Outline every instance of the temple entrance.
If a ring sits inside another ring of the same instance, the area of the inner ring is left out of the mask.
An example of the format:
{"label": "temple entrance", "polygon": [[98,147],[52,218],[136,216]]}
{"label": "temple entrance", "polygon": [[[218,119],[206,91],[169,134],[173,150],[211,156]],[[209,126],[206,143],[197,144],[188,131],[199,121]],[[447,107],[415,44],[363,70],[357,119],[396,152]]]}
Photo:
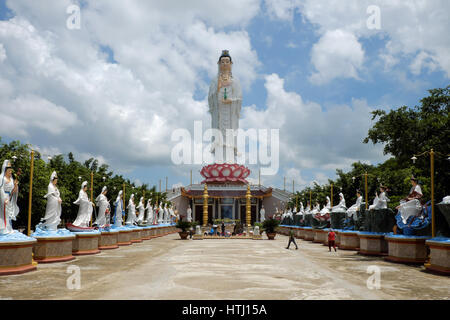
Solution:
{"label": "temple entrance", "polygon": [[[195,205],[194,216],[194,221],[198,222],[199,226],[203,225],[203,205]],[[208,223],[211,224],[213,223],[213,207],[212,205],[208,205]]]}
{"label": "temple entrance", "polygon": [[[242,224],[245,225],[246,225],[246,207],[245,205],[241,205],[240,208],[240,219]],[[251,205],[251,224],[253,225],[256,221],[256,205]]]}

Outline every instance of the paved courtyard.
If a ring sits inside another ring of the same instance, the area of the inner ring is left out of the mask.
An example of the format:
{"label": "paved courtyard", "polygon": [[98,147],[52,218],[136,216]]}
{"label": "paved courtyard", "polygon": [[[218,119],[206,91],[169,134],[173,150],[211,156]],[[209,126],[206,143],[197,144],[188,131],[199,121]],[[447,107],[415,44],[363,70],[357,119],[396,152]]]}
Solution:
{"label": "paved courtyard", "polygon": [[[386,262],[379,258],[359,256],[353,251],[328,252],[328,248],[319,244],[298,240],[299,250],[292,247],[286,251],[287,237],[278,235],[275,241],[227,240],[180,241],[177,233],[168,236],[109,251],[104,251],[97,255],[78,257],[71,262],[39,265],[37,271],[21,275],[0,277],[0,299],[275,299],[450,299],[450,277],[441,276],[425,273],[424,268]],[[368,290],[367,281],[371,275],[367,271],[369,266],[377,266],[380,271],[380,289]],[[81,289],[68,289],[67,280],[71,275],[69,266],[78,266],[80,271]]]}

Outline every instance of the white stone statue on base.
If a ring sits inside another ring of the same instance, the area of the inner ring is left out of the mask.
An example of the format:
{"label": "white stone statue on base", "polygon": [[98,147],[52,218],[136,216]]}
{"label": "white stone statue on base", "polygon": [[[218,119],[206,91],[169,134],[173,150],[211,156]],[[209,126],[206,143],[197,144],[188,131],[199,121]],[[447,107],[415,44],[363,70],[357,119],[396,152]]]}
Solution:
{"label": "white stone statue on base", "polygon": [[262,206],[260,212],[260,221],[262,224],[265,220],[265,211],[264,206]]}
{"label": "white stone statue on base", "polygon": [[115,206],[113,219],[114,227],[122,227],[123,223],[124,206],[123,203],[124,203],[123,196],[123,192],[124,191],[120,190],[115,202],[114,201],[114,206]]}
{"label": "white stone statue on base", "polygon": [[160,203],[158,210],[158,224],[162,224],[164,220],[164,210],[162,206],[162,203]]}
{"label": "white stone statue on base", "polygon": [[42,220],[43,222],[39,224],[40,228],[51,231],[56,231],[59,224],[61,220],[60,218],[62,210],[61,205],[62,201],[60,197],[60,193],[56,185],[58,180],[57,173],[54,171],[51,176],[47,194],[43,197],[47,199],[46,209],[44,217]]}
{"label": "white stone statue on base", "polygon": [[327,195],[326,200],[327,200],[326,204],[320,212],[320,216],[324,216],[329,213],[331,212],[331,202],[329,197]]}
{"label": "white stone statue on base", "polygon": [[153,209],[151,205],[151,200],[149,199],[147,203],[147,205],[145,209],[147,213],[146,218],[147,219],[143,222],[146,223],[148,225],[152,225],[153,223]]}
{"label": "white stone statue on base", "polygon": [[89,227],[92,215],[93,209],[93,203],[89,199],[87,193],[87,186],[88,182],[84,181],[81,186],[81,190],[80,190],[78,199],[73,203],[79,206],[78,214],[76,219],[73,223],[74,226],[82,227],[84,228]]}
{"label": "white stone statue on base", "polygon": [[[231,134],[239,128],[239,122],[242,100],[242,92],[240,84],[237,78],[232,75],[232,59],[227,50],[223,50],[218,62],[218,74],[216,78],[212,80],[209,90],[208,99],[209,108],[212,118],[212,128],[219,130],[222,134],[222,141],[218,140],[212,141],[212,149],[216,163],[235,163],[237,151],[236,144],[236,138],[231,136]],[[227,139],[227,130],[231,133]]]}
{"label": "white stone statue on base", "polygon": [[354,219],[352,220],[356,220],[357,216],[357,214],[356,214],[360,209],[360,207],[362,203],[362,197],[360,192],[358,190],[357,193],[357,199],[355,204],[350,207],[347,211],[347,215],[348,217]]}
{"label": "white stone statue on base", "polygon": [[169,211],[167,205],[167,203],[165,203],[164,208],[164,218],[163,220],[165,224],[169,223]]}
{"label": "white stone statue on base", "polygon": [[10,164],[9,160],[5,160],[2,166],[2,169],[0,177],[0,235],[5,235],[14,233],[14,231],[11,224],[11,220],[15,220],[19,212],[19,207],[17,206],[18,192],[18,181],[14,181],[12,174],[12,168]]}
{"label": "white stone statue on base", "polygon": [[108,200],[106,196],[107,190],[107,186],[103,186],[101,194],[96,198],[96,203],[98,210],[97,214],[97,218],[94,224],[101,228],[103,228],[110,223],[109,218],[108,221],[106,217],[107,215],[107,210],[110,210],[110,206]]}
{"label": "white stone statue on base", "polygon": [[128,213],[126,223],[126,225],[133,225],[136,221],[136,207],[134,203],[134,194],[131,194],[127,208],[128,209]]}
{"label": "white stone statue on base", "polygon": [[144,197],[141,197],[138,206],[136,208],[139,212],[139,214],[136,221],[138,225],[139,224],[142,224],[144,220],[145,214]]}
{"label": "white stone statue on base", "polygon": [[338,205],[332,207],[332,212],[346,212],[347,210],[345,203],[345,199],[343,193],[339,193],[340,199],[340,201]]}
{"label": "white stone statue on base", "polygon": [[406,199],[402,199],[399,206],[396,208],[399,210],[403,223],[406,224],[409,217],[412,216],[418,216],[422,210],[422,206],[419,199],[423,196],[422,190],[420,186],[417,182],[417,179],[413,176],[411,179],[412,187],[409,194]]}
{"label": "white stone statue on base", "polygon": [[188,206],[187,213],[187,222],[192,222],[192,210],[190,206]]}

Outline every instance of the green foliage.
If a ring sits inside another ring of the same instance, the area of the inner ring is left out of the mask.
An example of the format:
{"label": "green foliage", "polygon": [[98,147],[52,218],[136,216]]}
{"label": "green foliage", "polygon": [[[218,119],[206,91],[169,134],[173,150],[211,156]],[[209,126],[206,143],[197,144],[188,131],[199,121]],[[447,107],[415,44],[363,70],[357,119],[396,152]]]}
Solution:
{"label": "green foliage", "polygon": [[[35,152],[33,180],[32,207],[31,224],[33,228],[45,214],[46,200],[44,196],[47,192],[51,174],[55,170],[58,174],[58,188],[61,194],[62,204],[62,223],[74,221],[78,211],[78,207],[72,203],[77,199],[82,181],[88,181],[88,197],[91,193],[90,189],[91,171],[93,172],[93,194],[94,200],[101,192],[103,186],[107,186],[108,190],[107,196],[112,206],[118,194],[125,184],[125,198],[127,203],[132,193],[135,193],[135,202],[139,201],[141,196],[145,195],[145,202],[150,198],[153,205],[158,201],[166,202],[166,193],[156,192],[156,186],[143,185],[138,187],[121,176],[113,173],[106,164],[99,165],[97,159],[89,159],[83,163],[76,161],[73,154],[69,153],[66,161],[63,155],[54,156],[47,164],[39,152]],[[19,191],[18,204],[20,211],[13,228],[26,227],[28,219],[31,152],[30,146],[16,141],[6,144],[0,139],[0,160],[10,159],[16,175],[19,170],[23,173],[19,176]],[[13,155],[18,158],[13,162]]]}
{"label": "green foliage", "polygon": [[186,232],[186,230],[190,228],[192,225],[192,223],[185,221],[179,220],[176,225],[176,228],[178,228],[182,230],[182,232]]}
{"label": "green foliage", "polygon": [[266,219],[262,224],[262,226],[263,230],[267,233],[274,233],[277,227],[278,227],[280,223],[281,222],[275,219]]}
{"label": "green foliage", "polygon": [[412,156],[433,149],[444,156],[435,156],[435,198],[437,202],[450,193],[450,163],[447,159],[450,152],[450,86],[445,88],[429,90],[430,95],[422,99],[420,107],[409,108],[405,106],[387,112],[383,110],[377,110],[373,112],[373,120],[378,119],[363,142],[384,143],[384,153],[394,156],[377,166],[365,164],[360,162],[353,163],[351,170],[346,172],[337,168],[336,173],[338,177],[335,181],[329,180],[328,184],[322,186],[316,185],[304,189],[296,194],[288,204],[291,208],[297,203],[300,207],[300,201],[305,204],[310,201],[310,191],[312,191],[312,203],[319,201],[322,205],[326,203],[326,196],[331,196],[331,184],[333,184],[333,205],[337,204],[339,200],[338,194],[342,191],[346,200],[347,208],[356,202],[356,190],[360,189],[365,201],[365,180],[363,174],[368,172],[368,193],[369,205],[373,200],[376,192],[380,193],[379,188],[380,183],[387,185],[389,189],[388,196],[391,201],[387,204],[391,209],[395,209],[401,199],[408,195],[411,187],[410,178],[413,174],[418,178],[426,201],[430,199],[431,188],[430,173],[430,155],[419,157],[415,164],[411,160]]}

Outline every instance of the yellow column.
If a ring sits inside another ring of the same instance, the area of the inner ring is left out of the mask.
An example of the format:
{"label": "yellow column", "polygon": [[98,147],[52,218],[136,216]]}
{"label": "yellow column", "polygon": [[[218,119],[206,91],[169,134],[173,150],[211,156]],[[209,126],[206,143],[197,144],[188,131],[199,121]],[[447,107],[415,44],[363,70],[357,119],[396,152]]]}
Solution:
{"label": "yellow column", "polygon": [[247,226],[250,227],[251,227],[251,197],[250,184],[247,185],[246,202],[246,218]]}
{"label": "yellow column", "polygon": [[368,208],[368,180],[367,182],[368,178],[368,174],[367,172],[364,174],[365,178],[365,204],[366,202],[365,207],[367,211]]}
{"label": "yellow column", "polygon": [[[91,170],[91,193],[90,191],[91,195],[91,202],[94,203],[93,194],[93,173]],[[91,214],[90,227],[92,227],[92,216]]]}
{"label": "yellow column", "polygon": [[432,235],[433,239],[436,235],[435,231],[435,219],[434,200],[434,155],[435,153],[433,149],[431,149],[430,154],[430,166],[431,166],[430,170],[431,178],[431,199],[432,219]]}
{"label": "yellow column", "polygon": [[125,216],[123,218],[122,224],[124,224],[126,220],[126,216],[125,201],[125,183],[123,183],[123,209],[125,212]]}
{"label": "yellow column", "polygon": [[206,227],[208,222],[208,199],[209,197],[206,183],[205,182],[203,197],[203,226]]}
{"label": "yellow column", "polygon": [[28,229],[27,233],[29,237],[31,233],[31,223],[32,203],[32,189],[33,181],[34,161],[34,150],[32,150],[31,153],[30,173],[29,193],[29,198],[28,217]]}

